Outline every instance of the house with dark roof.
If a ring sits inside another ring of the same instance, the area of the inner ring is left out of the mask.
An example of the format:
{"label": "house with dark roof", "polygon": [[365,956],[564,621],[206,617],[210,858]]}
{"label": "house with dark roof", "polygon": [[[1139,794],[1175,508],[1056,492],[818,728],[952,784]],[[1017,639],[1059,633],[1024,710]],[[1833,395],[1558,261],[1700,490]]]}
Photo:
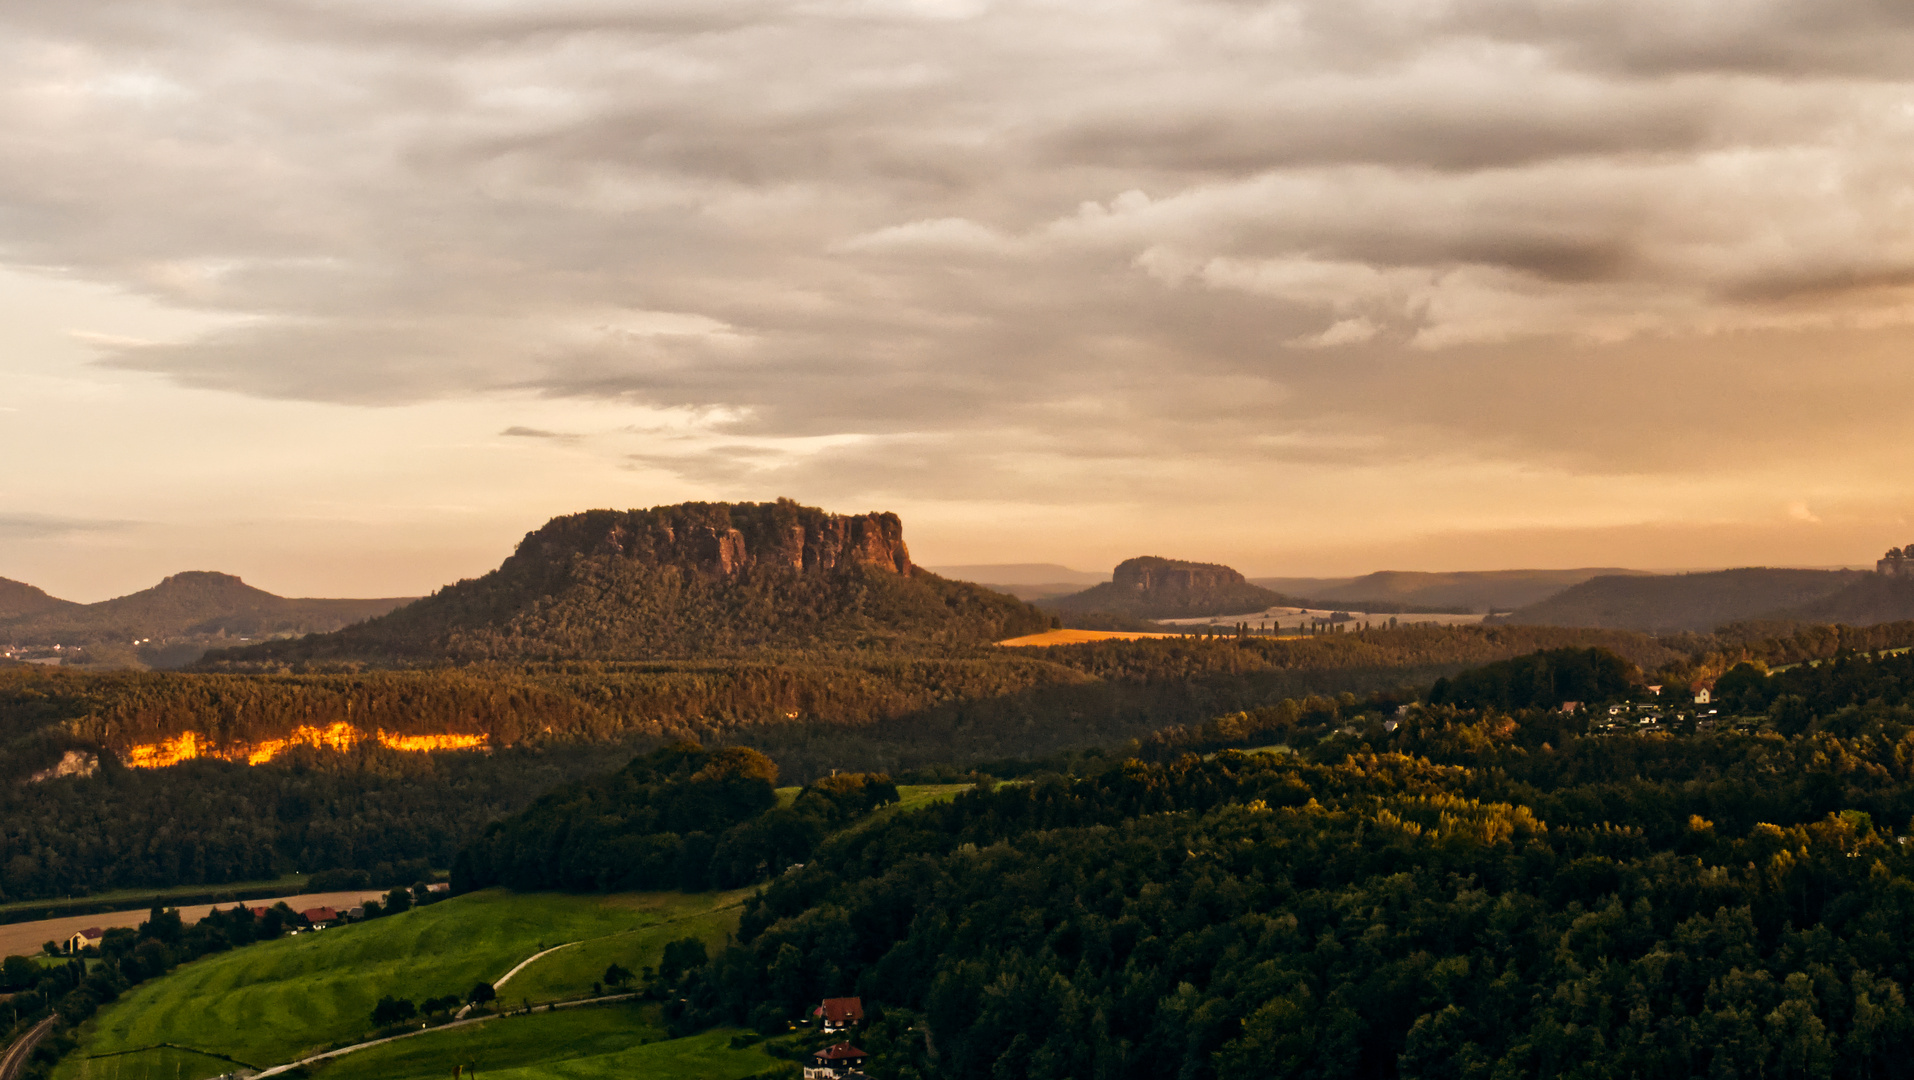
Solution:
{"label": "house with dark roof", "polygon": [[867,1053],[845,1041],[813,1053],[813,1066],[803,1069],[803,1080],[846,1080],[862,1066],[868,1057]]}
{"label": "house with dark roof", "polygon": [[98,926],[86,928],[75,933],[67,940],[68,951],[77,954],[88,948],[97,948],[102,942],[105,931]]}
{"label": "house with dark roof", "polygon": [[828,1031],[844,1030],[863,1023],[865,1018],[860,997],[845,997],[824,999],[821,1005],[814,1010],[813,1015],[821,1019],[823,1030]]}

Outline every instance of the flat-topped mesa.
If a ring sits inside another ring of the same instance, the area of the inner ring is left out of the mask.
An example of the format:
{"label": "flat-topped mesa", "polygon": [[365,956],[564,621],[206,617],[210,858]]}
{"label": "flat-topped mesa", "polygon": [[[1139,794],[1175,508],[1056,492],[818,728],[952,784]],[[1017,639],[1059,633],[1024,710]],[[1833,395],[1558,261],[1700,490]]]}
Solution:
{"label": "flat-topped mesa", "polygon": [[1118,589],[1150,594],[1180,593],[1208,593],[1246,584],[1243,574],[1225,565],[1200,563],[1149,556],[1126,560],[1115,568],[1112,581]]}
{"label": "flat-topped mesa", "polygon": [[780,499],[777,503],[749,504],[691,503],[633,511],[595,510],[556,518],[524,539],[512,559],[548,561],[570,554],[619,557],[659,565],[674,565],[724,579],[757,566],[820,572],[860,565],[909,576],[913,568],[897,514],[885,512],[850,515],[833,514]]}

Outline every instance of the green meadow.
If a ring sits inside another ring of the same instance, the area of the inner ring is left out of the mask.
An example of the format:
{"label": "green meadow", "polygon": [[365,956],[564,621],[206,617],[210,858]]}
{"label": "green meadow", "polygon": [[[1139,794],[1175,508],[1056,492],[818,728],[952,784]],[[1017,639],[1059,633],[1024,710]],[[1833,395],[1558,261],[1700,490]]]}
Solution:
{"label": "green meadow", "polygon": [[456,1067],[467,1077],[578,1078],[653,1076],[706,1080],[735,1080],[774,1068],[779,1062],[756,1047],[738,1050],[728,1045],[736,1031],[725,1028],[671,1041],[658,1022],[656,1004],[613,1003],[499,1018],[478,1024],[435,1031],[342,1056],[312,1067],[312,1080],[402,1080],[449,1077]]}
{"label": "green meadow", "polygon": [[[370,1013],[380,995],[414,999],[465,993],[479,981],[494,981],[541,949],[569,941],[616,940],[612,952],[583,944],[557,952],[520,972],[500,992],[509,1001],[581,996],[611,960],[649,956],[653,965],[665,942],[694,933],[720,943],[735,924],[742,893],[593,895],[519,894],[490,889],[387,918],[247,946],[195,961],[133,990],[82,1027],[80,1047],[61,1062],[57,1080],[198,1080],[230,1071],[235,1061],[256,1069],[284,1063],[371,1035]],[[549,978],[541,965],[560,961]]]}
{"label": "green meadow", "polygon": [[501,998],[513,1006],[527,1000],[537,1003],[586,997],[613,962],[636,974],[659,964],[665,944],[687,937],[700,938],[711,953],[724,944],[737,925],[743,901],[750,889],[730,893],[688,895],[671,893],[641,894],[603,898],[610,903],[629,902],[638,913],[653,920],[632,929],[582,941],[543,958],[514,977],[499,992]]}
{"label": "green meadow", "polygon": [[[498,993],[506,1007],[586,998],[613,962],[635,973],[658,965],[666,943],[693,936],[715,950],[734,933],[748,889],[724,893],[558,894],[485,890],[386,918],[254,944],[194,961],[136,988],[82,1026],[79,1047],[57,1066],[54,1080],[204,1080],[243,1066],[257,1071],[373,1037],[370,1014],[380,996],[422,999],[467,993],[478,981],[494,982],[527,958],[553,946],[574,942],[518,972]],[[457,1066],[478,1066],[487,1078],[588,1080],[639,1075],[690,1080],[735,1080],[781,1066],[760,1048],[732,1049],[732,1031],[714,1031],[670,1041],[658,1023],[655,1007],[626,1002],[509,1016],[413,1036],[309,1066],[312,1077],[328,1080],[446,1076]],[[952,799],[970,784],[899,786],[901,800],[866,821]],[[787,803],[796,789],[778,792]]]}

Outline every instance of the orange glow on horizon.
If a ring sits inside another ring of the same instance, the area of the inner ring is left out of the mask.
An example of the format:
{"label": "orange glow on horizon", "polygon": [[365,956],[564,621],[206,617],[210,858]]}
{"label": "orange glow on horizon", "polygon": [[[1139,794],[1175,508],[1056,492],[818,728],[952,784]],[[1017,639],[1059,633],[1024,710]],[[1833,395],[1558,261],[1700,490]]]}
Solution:
{"label": "orange glow on horizon", "polygon": [[196,732],[189,731],[158,743],[132,746],[123,753],[125,764],[135,768],[161,768],[202,757],[231,761],[244,761],[250,765],[265,764],[290,748],[302,746],[346,752],[370,738],[385,748],[408,752],[423,752],[480,748],[486,744],[486,736],[479,734],[438,734],[404,735],[379,730],[371,736],[345,722],[336,722],[322,728],[309,725],[301,725],[283,738],[265,740],[258,743],[237,743],[221,749]]}

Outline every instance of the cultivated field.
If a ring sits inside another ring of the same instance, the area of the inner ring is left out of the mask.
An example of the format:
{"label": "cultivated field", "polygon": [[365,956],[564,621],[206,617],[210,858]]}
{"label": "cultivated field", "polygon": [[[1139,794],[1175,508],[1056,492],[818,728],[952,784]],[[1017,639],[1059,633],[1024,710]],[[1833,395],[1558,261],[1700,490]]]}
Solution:
{"label": "cultivated field", "polygon": [[[0,925],[0,956],[40,954],[44,941],[63,941],[78,931],[91,927],[135,927],[150,917],[149,907]],[[386,890],[368,888],[341,892],[311,893],[242,902],[247,906],[270,906],[284,901],[296,911],[323,906],[345,909],[369,899],[382,899]],[[229,909],[241,901],[216,904],[199,904],[179,908],[182,920],[188,923],[196,922],[215,908]]]}
{"label": "cultivated field", "polygon": [[995,643],[1003,647],[1037,647],[1111,640],[1131,640],[1179,636],[1174,634],[1164,633],[1103,631],[1066,629],[1058,629],[1009,639]]}

